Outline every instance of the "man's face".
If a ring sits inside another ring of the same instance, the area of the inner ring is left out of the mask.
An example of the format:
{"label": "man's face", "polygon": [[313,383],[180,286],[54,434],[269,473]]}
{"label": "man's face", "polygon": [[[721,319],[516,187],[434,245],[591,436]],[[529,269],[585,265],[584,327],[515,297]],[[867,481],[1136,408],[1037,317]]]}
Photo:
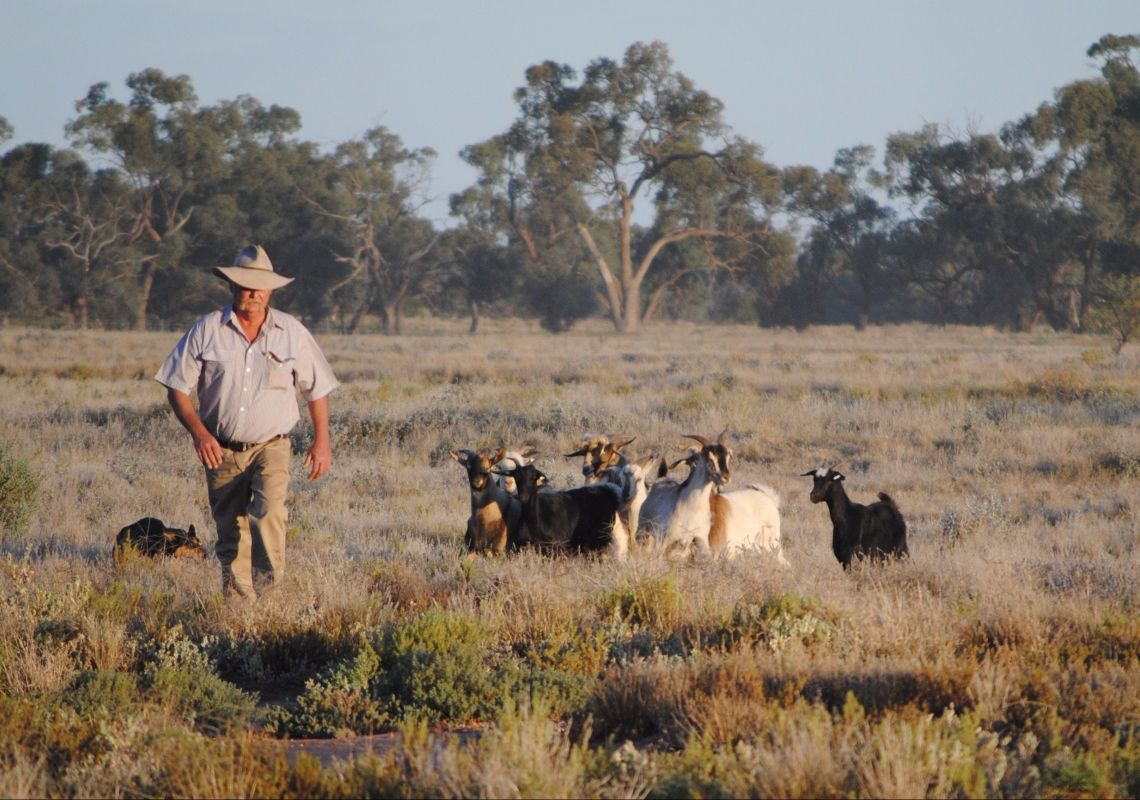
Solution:
{"label": "man's face", "polygon": [[268,306],[271,290],[248,289],[231,283],[232,303],[235,312],[248,316],[257,317],[265,313]]}

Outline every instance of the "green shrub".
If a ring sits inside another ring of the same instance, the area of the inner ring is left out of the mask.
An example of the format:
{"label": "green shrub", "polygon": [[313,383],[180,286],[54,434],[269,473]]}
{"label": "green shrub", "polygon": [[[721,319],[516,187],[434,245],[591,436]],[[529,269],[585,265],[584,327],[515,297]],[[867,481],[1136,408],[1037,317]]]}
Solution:
{"label": "green shrub", "polygon": [[213,734],[248,725],[252,718],[256,703],[255,698],[211,672],[186,666],[176,667],[161,667],[148,673],[141,682],[145,698],[180,718],[201,732]]}
{"label": "green shrub", "polygon": [[488,718],[500,705],[505,694],[503,686],[496,681],[490,658],[491,632],[474,620],[438,610],[430,610],[395,629],[387,637],[382,658],[387,669],[376,685],[378,696],[390,698],[393,711],[398,717],[459,722]]}
{"label": "green shrub", "polygon": [[5,445],[0,445],[0,532],[21,533],[26,530],[34,512],[40,489],[40,478],[33,470],[28,461],[15,455]]}
{"label": "green shrub", "polygon": [[783,594],[767,598],[761,603],[740,603],[735,607],[730,619],[722,625],[714,638],[726,647],[765,645],[774,652],[783,651],[791,642],[800,642],[804,647],[830,641],[837,633],[838,621],[815,603],[792,595]]}
{"label": "green shrub", "polygon": [[666,632],[677,625],[686,605],[674,575],[670,574],[663,577],[646,580],[636,585],[619,587],[602,595],[598,602],[599,613],[604,619],[612,619],[636,625],[644,625]]}
{"label": "green shrub", "polygon": [[102,670],[87,670],[77,675],[64,692],[63,701],[82,716],[89,716],[95,712],[103,710],[119,713],[139,704],[138,682],[135,676],[127,673]]}
{"label": "green shrub", "polygon": [[380,658],[370,643],[364,643],[353,657],[330,665],[314,678],[306,682],[304,692],[298,697],[295,709],[285,708],[276,709],[270,714],[269,727],[281,734],[308,737],[337,737],[346,735],[371,733],[390,724],[391,720],[380,701],[373,697],[372,689],[381,674]]}

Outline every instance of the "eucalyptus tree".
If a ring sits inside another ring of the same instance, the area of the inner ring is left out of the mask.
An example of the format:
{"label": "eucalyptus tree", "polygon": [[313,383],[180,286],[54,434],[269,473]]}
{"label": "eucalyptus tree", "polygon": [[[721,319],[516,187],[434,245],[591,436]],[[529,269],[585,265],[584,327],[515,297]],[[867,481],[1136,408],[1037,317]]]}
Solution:
{"label": "eucalyptus tree", "polygon": [[[676,70],[664,43],[631,44],[620,62],[602,57],[588,64],[579,83],[572,67],[549,61],[528,68],[525,85],[514,93],[520,114],[506,133],[467,151],[470,160],[483,171],[480,185],[495,196],[504,217],[513,221],[531,214],[531,223],[511,230],[526,243],[526,231],[543,230],[543,243],[563,243],[571,230],[587,251],[600,280],[600,294],[617,331],[635,331],[644,318],[643,287],[664,247],[693,238],[754,240],[747,251],[750,258],[764,258],[765,238],[775,233],[768,219],[779,203],[777,171],[763,161],[759,147],[728,134],[721,102]],[[641,201],[652,205],[652,223],[638,230],[636,212]]]}
{"label": "eucalyptus tree", "polygon": [[65,126],[72,145],[108,159],[130,185],[132,217],[127,241],[138,251],[135,298],[134,327],[144,330],[156,272],[178,266],[185,244],[183,232],[196,207],[192,199],[195,189],[218,179],[225,172],[224,133],[210,124],[210,116],[198,111],[197,98],[188,76],[166,76],[162,71],[153,68],[130,74],[125,83],[132,94],[126,104],[111,97],[106,81],[92,86],[85,97],[76,103],[77,117]]}
{"label": "eucalyptus tree", "polygon": [[800,258],[800,274],[811,275],[820,291],[837,291],[838,278],[848,278],[854,283],[854,292],[845,299],[857,308],[857,328],[862,329],[868,324],[874,304],[888,288],[887,247],[896,217],[894,210],[874,195],[883,185],[882,176],[873,171],[874,149],[866,145],[838,151],[831,169],[822,173],[810,166],[789,167],[783,171],[783,185],[788,197],[787,209],[791,214],[806,217],[812,224]]}
{"label": "eucalyptus tree", "polygon": [[430,148],[406,149],[399,137],[380,126],[366,132],[361,138],[342,143],[323,161],[321,186],[313,192],[298,189],[321,215],[344,230],[345,251],[335,255],[335,261],[347,269],[330,287],[331,296],[348,310],[348,330],[356,330],[365,313],[379,312],[385,333],[400,334],[402,309],[405,301],[435,286],[440,276],[429,257],[441,236],[428,221],[415,215],[426,202],[423,194],[434,153]]}
{"label": "eucalyptus tree", "polygon": [[1097,78],[1076,81],[1057,89],[1052,103],[1045,103],[1019,123],[1021,130],[1050,152],[1058,173],[1062,176],[1061,191],[1078,208],[1082,218],[1082,251],[1090,273],[1088,284],[1093,285],[1100,273],[1140,274],[1140,64],[1140,35],[1105,35],[1088,49],[1087,55],[1099,63],[1101,72]]}
{"label": "eucalyptus tree", "polygon": [[[595,289],[585,272],[592,269],[589,253],[577,233],[578,219],[588,218],[591,212],[578,187],[567,183],[558,159],[527,158],[528,148],[525,128],[516,125],[506,132],[461,150],[461,157],[479,173],[475,184],[450,198],[451,214],[463,220],[462,229],[468,232],[467,248],[477,241],[476,260],[462,258],[463,284],[488,290],[481,301],[516,302],[514,311],[534,313],[547,330],[562,331],[596,310]],[[488,269],[492,269],[496,276],[489,281]]]}
{"label": "eucalyptus tree", "polygon": [[130,284],[137,255],[128,242],[133,219],[130,191],[119,172],[110,168],[92,172],[87,164],[70,150],[56,151],[54,171],[42,183],[39,204],[45,223],[43,242],[46,247],[60,254],[59,268],[62,293],[67,302],[75,324],[82,329],[88,328],[92,311],[112,327],[131,314],[132,293],[124,285]]}
{"label": "eucalyptus tree", "polygon": [[42,321],[45,316],[62,310],[61,286],[51,252],[44,244],[43,240],[48,221],[42,205],[44,189],[56,164],[56,149],[45,143],[27,143],[18,145],[0,155],[0,312],[6,319],[9,315],[28,321]]}
{"label": "eucalyptus tree", "polygon": [[908,199],[922,224],[907,227],[911,256],[915,234],[923,234],[938,259],[923,258],[900,264],[899,273],[918,286],[945,287],[948,275],[962,291],[954,297],[943,297],[976,321],[996,322],[1026,329],[1043,317],[1055,327],[1076,327],[1075,297],[1084,276],[1069,247],[1075,216],[1057,192],[1058,176],[1053,159],[1027,139],[1016,125],[1005,125],[1000,135],[973,133],[957,137],[931,124],[915,133],[889,136],[885,162],[890,174],[892,195]]}

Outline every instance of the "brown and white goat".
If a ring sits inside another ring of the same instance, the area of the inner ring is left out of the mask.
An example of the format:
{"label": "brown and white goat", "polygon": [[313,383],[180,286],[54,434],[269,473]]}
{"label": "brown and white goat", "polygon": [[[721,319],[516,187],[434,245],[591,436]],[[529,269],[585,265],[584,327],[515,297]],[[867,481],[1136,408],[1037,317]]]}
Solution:
{"label": "brown and white goat", "polygon": [[655,483],[642,509],[642,522],[652,515],[648,525],[656,535],[667,555],[686,554],[694,545],[699,556],[720,555],[731,558],[744,551],[755,550],[773,555],[781,565],[786,565],[780,537],[779,497],[775,489],[761,484],[753,484],[741,489],[727,492],[722,489],[731,479],[732,450],[724,443],[725,431],[713,442],[700,435],[686,435],[701,444],[701,449],[692,448],[688,457],[672,465],[686,463],[690,468],[689,476],[679,484],[671,481]]}
{"label": "brown and white goat", "polygon": [[588,436],[579,449],[571,453],[565,454],[566,458],[583,457],[582,474],[587,483],[603,480],[603,474],[609,469],[623,466],[629,461],[620,451],[634,441],[636,437],[620,442],[611,441],[606,434]]}
{"label": "brown and white goat", "polygon": [[452,457],[466,469],[470,493],[471,510],[464,539],[468,553],[492,553],[501,555],[511,549],[516,549],[522,537],[522,509],[519,500],[496,482],[491,475],[493,467],[502,461],[505,453],[504,447],[494,453],[485,448],[478,451],[466,449],[450,451]]}

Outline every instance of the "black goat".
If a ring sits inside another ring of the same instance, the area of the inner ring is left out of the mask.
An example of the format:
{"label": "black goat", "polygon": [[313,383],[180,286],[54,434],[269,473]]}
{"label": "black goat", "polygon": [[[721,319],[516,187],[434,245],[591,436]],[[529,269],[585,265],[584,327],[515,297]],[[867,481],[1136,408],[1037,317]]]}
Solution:
{"label": "black goat", "polygon": [[880,492],[878,502],[867,505],[852,502],[847,496],[842,484],[845,476],[833,467],[821,467],[802,474],[813,478],[813,487],[809,496],[812,503],[827,502],[833,528],[832,547],[834,554],[845,570],[850,568],[852,560],[865,558],[875,561],[884,561],[907,556],[906,524],[897,505],[888,494]]}
{"label": "black goat", "polygon": [[529,544],[545,552],[597,552],[612,549],[623,556],[628,536],[624,530],[614,531],[621,500],[621,488],[609,483],[590,484],[565,490],[539,490],[549,480],[534,464],[524,464],[510,470],[494,471],[514,477],[524,523],[523,544]]}

